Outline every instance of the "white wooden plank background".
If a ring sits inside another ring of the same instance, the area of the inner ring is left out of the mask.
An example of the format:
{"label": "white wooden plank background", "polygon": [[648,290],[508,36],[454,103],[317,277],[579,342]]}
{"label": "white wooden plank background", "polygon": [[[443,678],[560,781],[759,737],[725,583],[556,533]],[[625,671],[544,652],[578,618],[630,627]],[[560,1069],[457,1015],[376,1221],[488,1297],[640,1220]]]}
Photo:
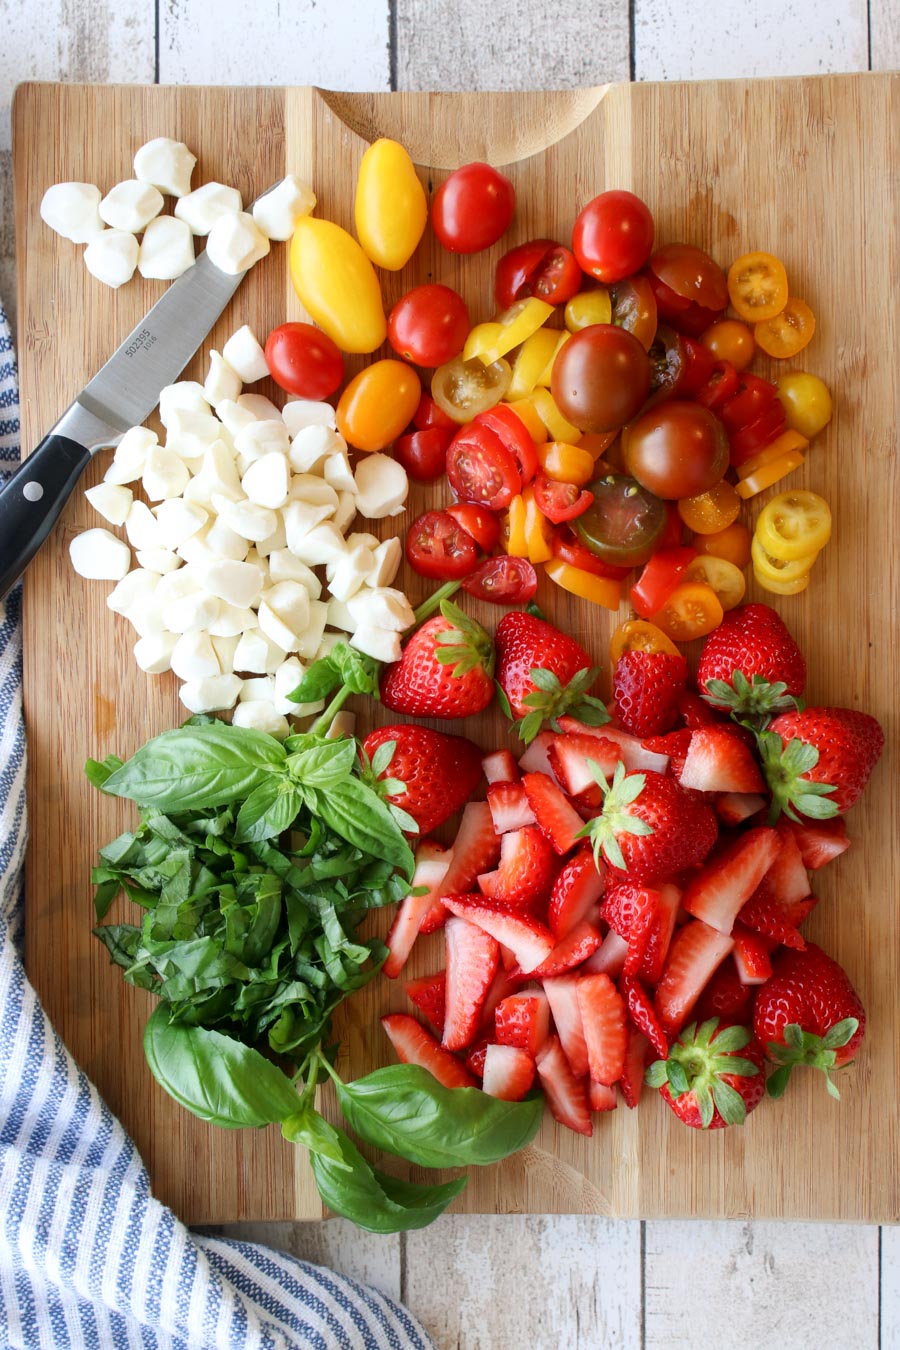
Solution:
{"label": "white wooden plank background", "polygon": [[[9,108],[14,83],[24,78],[187,83],[316,83],[334,88],[555,88],[629,78],[676,79],[896,68],[900,63],[900,0],[685,0],[601,0],[593,5],[550,6],[539,0],[335,0],[260,0],[251,8],[232,0],[211,5],[163,0],[0,0],[0,294],[9,313],[14,301]],[[900,1345],[900,1230],[859,1226],[683,1222],[617,1223],[590,1216],[448,1216],[421,1233],[386,1239],[360,1233],[346,1223],[238,1225],[214,1231],[276,1246],[374,1284],[388,1294],[406,1299],[428,1326],[441,1350],[558,1350],[644,1350],[744,1343],[758,1350],[896,1350]]]}

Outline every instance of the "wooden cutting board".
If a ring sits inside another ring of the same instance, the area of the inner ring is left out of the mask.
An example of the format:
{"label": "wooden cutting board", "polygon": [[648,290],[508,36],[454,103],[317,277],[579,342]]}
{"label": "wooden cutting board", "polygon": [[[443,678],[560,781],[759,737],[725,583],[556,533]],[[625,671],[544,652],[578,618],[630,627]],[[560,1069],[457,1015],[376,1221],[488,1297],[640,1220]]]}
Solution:
{"label": "wooden cutting board", "polygon": [[[114,294],[89,278],[77,250],[42,226],[37,209],[46,186],[66,178],[110,185],[129,175],[134,149],[156,134],[183,138],[200,156],[194,183],[220,179],[251,198],[289,169],[314,183],[321,214],[350,226],[356,169],[368,139],[392,134],[410,146],[430,194],[457,163],[481,157],[506,166],[519,194],[516,219],[503,244],[473,259],[457,260],[435,248],[429,232],[412,267],[383,279],[386,303],[432,274],[464,291],[474,318],[490,317],[492,269],[502,249],[539,234],[567,239],[578,207],[606,186],[631,187],[651,204],[659,239],[696,241],[724,263],[750,248],[770,248],[784,257],[794,290],[813,304],[819,331],[799,364],[821,374],[835,390],[836,417],[792,482],[822,491],[834,508],[836,531],[805,595],[778,604],[810,662],[809,698],[871,710],[885,723],[889,745],[864,802],[849,817],[854,848],[815,880],[821,899],[808,931],[846,965],[869,1011],[868,1039],[857,1067],[841,1076],[843,1101],[835,1105],[812,1074],[793,1084],[782,1106],[764,1105],[745,1128],[705,1136],[683,1129],[649,1092],[638,1110],[600,1118],[589,1141],[547,1122],[533,1147],[499,1167],[474,1172],[458,1208],[484,1212],[591,1212],[627,1216],[743,1216],[896,1221],[900,1212],[900,1037],[896,724],[900,654],[898,648],[897,231],[891,146],[898,142],[896,77],[866,75],[777,81],[617,86],[558,95],[339,95],[317,91],[24,85],[17,92],[14,115],[23,443],[32,447],[163,288],[137,279]],[[231,1134],[200,1124],[158,1091],[141,1057],[141,1031],[152,1001],[124,984],[93,937],[89,870],[97,847],[130,823],[131,810],[88,789],[80,768],[88,755],[125,754],[183,718],[173,679],[144,677],[131,658],[131,628],[105,608],[106,586],[74,577],[66,553],[73,534],[95,520],[79,492],[29,574],[26,589],[26,708],[29,726],[31,832],[26,927],[28,969],[53,1023],[140,1146],[158,1196],[188,1222],[318,1216],[322,1213],[302,1152],[281,1142],[276,1131]],[[260,332],[302,313],[288,281],[285,248],[278,245],[242,286],[206,346],[218,347],[244,321]],[[402,988],[381,979],[350,1003],[341,1021],[344,1076],[356,1076],[392,1058],[376,1017],[405,1003]],[[617,617],[549,591],[539,594],[550,615],[602,658]],[[488,748],[506,741],[498,722],[486,717],[465,729]],[[411,974],[436,968],[441,960],[438,946],[417,953]],[[413,493],[412,509],[445,495],[439,487]],[[406,578],[415,600],[424,593],[420,579]],[[203,379],[204,355],[186,373]],[[97,481],[105,464],[97,463],[84,483]]]}

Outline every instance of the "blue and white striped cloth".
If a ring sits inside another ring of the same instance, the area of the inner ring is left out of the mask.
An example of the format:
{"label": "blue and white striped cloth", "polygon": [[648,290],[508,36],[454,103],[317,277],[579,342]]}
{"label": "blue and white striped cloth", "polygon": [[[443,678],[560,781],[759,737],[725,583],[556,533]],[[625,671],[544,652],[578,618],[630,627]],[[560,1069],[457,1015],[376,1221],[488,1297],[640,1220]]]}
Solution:
{"label": "blue and white striped cloth", "polygon": [[[258,1245],[197,1236],[152,1197],[147,1173],[135,1147],[57,1037],[25,976],[20,953],[22,872],[26,831],[25,794],[26,753],[21,691],[21,586],[0,607],[0,1346],[20,1348],[119,1347],[259,1350],[426,1350],[432,1343],[419,1323],[403,1308],[371,1288]],[[20,458],[16,359],[5,315],[0,307],[0,474],[8,474]]]}

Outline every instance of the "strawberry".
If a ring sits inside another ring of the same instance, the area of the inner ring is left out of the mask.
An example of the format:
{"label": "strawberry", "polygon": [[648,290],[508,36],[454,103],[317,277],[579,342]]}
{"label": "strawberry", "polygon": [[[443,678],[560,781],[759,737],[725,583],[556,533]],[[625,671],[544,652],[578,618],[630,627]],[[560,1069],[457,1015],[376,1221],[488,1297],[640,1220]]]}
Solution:
{"label": "strawberry", "polygon": [[579,979],[576,991],[587,1046],[590,1077],[601,1083],[612,1084],[619,1080],[624,1069],[627,1046],[626,1011],[624,1001],[609,977],[604,974],[587,974]]}
{"label": "strawberry", "polygon": [[716,813],[723,825],[730,826],[739,825],[765,809],[766,801],[761,795],[729,792],[719,797],[715,804]]}
{"label": "strawberry", "polygon": [[[469,802],[465,807],[453,847],[449,866],[440,887],[439,895],[465,893],[471,890],[479,874],[495,866],[500,858],[500,840],[494,830],[489,805],[485,802]],[[427,911],[420,930],[426,934],[442,926],[446,919],[447,912],[441,899],[437,899]]]}
{"label": "strawberry", "polygon": [[717,851],[689,883],[682,900],[683,907],[690,914],[725,934],[729,934],[740,909],[753,894],[778,855],[781,840],[775,830],[764,826],[749,830],[732,839]]}
{"label": "strawberry", "polygon": [[659,915],[659,894],[656,890],[637,886],[627,881],[616,881],[607,891],[601,910],[601,917],[622,937],[626,938],[628,946],[624,967],[626,974],[634,975],[641,967],[651,932]]}
{"label": "strawberry", "polygon": [[844,812],[854,805],[862,793],[883,749],[884,733],[877,719],[858,711],[836,708],[810,707],[803,710],[781,714],[759,737],[763,769],[773,797],[772,812],[775,817],[782,810],[792,821],[801,816],[823,819]]}
{"label": "strawberry", "polygon": [[546,993],[542,990],[533,990],[507,996],[497,1006],[494,1014],[496,1039],[499,1044],[520,1047],[533,1057],[537,1054],[549,1034],[550,1007]]}
{"label": "strawberry", "polygon": [[624,1069],[619,1084],[626,1106],[633,1110],[638,1104],[644,1082],[646,1060],[649,1043],[645,1035],[632,1026],[628,1030],[628,1037]]}
{"label": "strawberry", "polygon": [[547,719],[554,723],[562,714],[571,712],[593,725],[608,721],[608,715],[603,704],[588,694],[599,673],[582,647],[572,639],[545,621],[524,611],[514,611],[503,616],[496,630],[497,678],[506,714],[516,722],[519,736],[527,744],[532,741]]}
{"label": "strawberry", "polygon": [[503,905],[485,901],[481,895],[447,895],[444,900],[445,906],[451,913],[466,919],[494,937],[496,941],[511,949],[523,973],[530,973],[547,957],[553,948],[553,940],[548,930],[534,920]]}
{"label": "strawberry", "polygon": [[529,804],[540,828],[557,854],[563,855],[575,848],[583,826],[583,822],[558,786],[546,775],[538,773],[526,773],[521,782]]}
{"label": "strawberry", "polygon": [[625,1000],[629,1019],[633,1026],[644,1034],[658,1055],[665,1059],[669,1052],[668,1040],[659,1020],[649,995],[643,985],[635,977],[624,974],[620,983],[620,991]]}
{"label": "strawberry", "polygon": [[789,916],[786,908],[766,886],[764,881],[738,912],[737,920],[740,925],[778,945],[783,945],[800,950],[805,948],[806,942]]}
{"label": "strawberry", "polygon": [[381,1018],[381,1023],[402,1063],[411,1063],[424,1068],[446,1087],[459,1087],[476,1086],[476,1081],[459,1060],[442,1046],[421,1024],[408,1014],[389,1014]]}
{"label": "strawberry", "polygon": [[[776,828],[780,843],[779,852],[757,888],[741,909],[738,916],[740,922],[752,930],[771,939],[776,943],[803,949],[806,943],[796,929],[795,906],[806,900],[809,894],[808,877],[798,845],[788,822],[781,820]],[[806,917],[807,910],[800,910],[801,917]]]}
{"label": "strawberry", "polygon": [[758,991],[754,1007],[753,1022],[756,1037],[766,1048],[767,1057],[779,1065],[769,1080],[768,1091],[774,1097],[781,1097],[793,1068],[803,1063],[824,1071],[829,1093],[838,1098],[839,1092],[829,1075],[831,1069],[840,1067],[852,1060],[864,1039],[866,1018],[865,1010],[845,971],[816,945],[808,944],[804,952],[785,951],[776,958],[771,979]]}
{"label": "strawberry", "polygon": [[688,690],[679,699],[678,711],[680,720],[684,723],[684,729],[694,730],[711,726],[722,725],[724,718],[723,714],[716,711],[699,695]]}
{"label": "strawberry", "polygon": [[604,737],[579,734],[566,734],[553,737],[548,749],[549,760],[554,776],[570,796],[592,793],[594,805],[599,807],[602,799],[595,775],[590,766],[592,760],[608,779],[613,775],[617,763],[622,757],[621,747],[615,742]]}
{"label": "strawberry", "polygon": [[606,868],[602,863],[596,864],[589,848],[582,846],[564,866],[554,882],[548,913],[548,925],[553,936],[558,940],[566,936],[588,913],[592,906],[602,898],[606,884]]}
{"label": "strawberry", "polygon": [[[656,753],[644,747],[642,740],[618,728],[608,725],[594,728],[572,717],[565,716],[559,719],[560,729],[568,735],[573,734],[612,742],[619,747],[621,759],[627,771],[638,771],[649,770],[665,774],[668,767],[668,756],[664,753]],[[608,748],[604,747],[604,754],[608,754]]]}
{"label": "strawberry", "polygon": [[827,820],[789,822],[790,828],[798,845],[804,866],[810,870],[817,870],[850,848],[850,841],[847,836],[846,825],[842,818],[834,817]]}
{"label": "strawberry", "polygon": [[383,705],[393,711],[413,716],[449,719],[465,717],[482,711],[490,702],[494,693],[493,677],[495,656],[490,639],[483,628],[448,600],[441,603],[441,613],[426,621],[407,641],[399,661],[387,666],[381,678],[380,695]]}
{"label": "strawberry", "polygon": [[509,750],[498,750],[484,757],[482,761],[482,769],[484,776],[489,784],[518,781],[519,775],[517,762]]}
{"label": "strawberry", "polygon": [[695,1007],[696,1021],[701,1022],[711,1018],[720,1018],[724,1021],[746,1024],[751,1018],[755,989],[741,982],[734,961],[730,958],[719,967],[705,988]]}
{"label": "strawberry", "polygon": [[553,772],[549,756],[549,747],[556,738],[552,732],[546,731],[538,734],[527,746],[518,762],[520,770],[524,772],[541,772],[550,776]]}
{"label": "strawberry", "polygon": [[703,1024],[693,1024],[680,1035],[665,1060],[658,1060],[647,1069],[646,1082],[659,1089],[662,1097],[682,1122],[694,1128],[713,1129],[744,1123],[748,1114],[757,1107],[765,1094],[765,1059],[763,1049],[748,1028],[711,1019]]}
{"label": "strawberry", "polygon": [[456,1051],[470,1044],[480,1026],[482,1005],[496,973],[499,957],[497,941],[482,930],[458,918],[452,918],[446,923],[445,932],[447,961],[446,965],[445,1016],[442,1043],[446,1049]]}
{"label": "strawberry", "polygon": [[751,750],[726,727],[698,728],[691,733],[691,741],[678,779],[683,787],[705,792],[730,793],[760,793],[764,786],[760,770]]}
{"label": "strawberry", "polygon": [[687,675],[687,664],[683,656],[667,653],[632,650],[623,653],[616,662],[613,675],[613,687],[616,719],[623,730],[641,738],[660,735],[670,730],[676,720],[679,696],[684,692]]}
{"label": "strawberry", "polygon": [[546,898],[554,881],[556,870],[556,859],[552,848],[537,825],[530,825],[501,835],[499,865],[496,870],[480,874],[476,880],[483,894],[512,908],[532,911]]}
{"label": "strawberry", "polygon": [[572,1071],[578,1078],[588,1073],[588,1056],[581,1013],[577,995],[579,976],[573,972],[546,979],[543,986],[547,997],[555,1028]]}
{"label": "strawberry", "polygon": [[[418,933],[424,929],[425,921],[434,906],[440,905],[439,895],[441,885],[448,870],[452,855],[440,845],[424,839],[416,849],[416,866],[411,884],[412,890],[400,904],[387,938],[388,956],[382,968],[384,975],[396,979],[407,960]],[[423,887],[428,888],[420,895],[413,893]]]}
{"label": "strawberry", "polygon": [[588,1083],[588,1094],[590,1107],[593,1112],[606,1112],[617,1108],[617,1095],[615,1086],[600,1084],[589,1078]]}
{"label": "strawberry", "polygon": [[481,752],[470,740],[414,725],[388,725],[371,732],[363,743],[364,762],[370,769],[371,784],[400,815],[398,822],[404,830],[416,825],[420,835],[428,834],[463,807],[482,778]]}
{"label": "strawberry", "polygon": [[585,827],[597,858],[603,853],[610,866],[628,874],[628,879],[639,884],[668,877],[705,859],[717,838],[718,828],[714,812],[705,802],[660,773],[652,772],[626,774],[623,763],[617,766],[611,785],[600,783],[604,796],[603,813]]}
{"label": "strawberry", "polygon": [[643,749],[668,757],[667,772],[676,779],[680,778],[691,743],[693,733],[689,728],[685,727],[661,735],[646,737],[642,740]]}
{"label": "strawberry", "polygon": [[694,920],[684,925],[674,937],[663,972],[655,992],[655,1007],[662,1027],[670,1037],[678,1032],[689,1017],[699,997],[717,968],[733,948],[733,939],[720,933],[700,920]]}
{"label": "strawberry", "polygon": [[467,1051],[465,1055],[465,1066],[476,1079],[483,1079],[485,1059],[488,1046],[493,1043],[485,1036],[474,1043]]}
{"label": "strawberry", "polygon": [[[485,998],[482,1009],[482,1028],[493,1033],[495,1025],[495,1017],[496,1009],[504,999],[519,991],[519,982],[511,977],[504,963],[504,955],[507,949],[501,946],[500,950],[501,960],[493,982]],[[511,964],[516,965],[514,956]]]}
{"label": "strawberry", "polygon": [[591,957],[600,946],[603,940],[601,932],[587,921],[583,920],[558,942],[544,960],[531,973],[532,978],[543,980],[562,974],[578,966]]}
{"label": "strawberry", "polygon": [[405,990],[409,999],[425,1016],[439,1034],[443,1034],[446,1000],[446,971],[442,970],[432,975],[409,980],[405,984]]}
{"label": "strawberry", "polygon": [[746,604],[728,612],[719,626],[707,637],[698,666],[697,685],[712,705],[743,716],[767,718],[777,711],[793,707],[805,688],[806,666],[803,656],[780,617],[771,607],[763,604]]}
{"label": "strawberry", "polygon": [[531,825],[537,824],[534,815],[528,803],[523,784],[517,780],[491,783],[486,793],[495,831],[499,835]]}
{"label": "strawberry", "polygon": [[764,984],[772,975],[772,966],[770,955],[770,941],[740,924],[735,924],[733,935],[735,945],[733,955],[739,978],[744,985],[757,986]]}
{"label": "strawberry", "polygon": [[521,1101],[531,1089],[535,1074],[535,1060],[525,1051],[519,1048],[500,1044],[487,1044],[483,1068],[483,1092],[501,1100],[514,1102]]}
{"label": "strawberry", "polygon": [[570,1066],[557,1036],[551,1036],[538,1054],[536,1064],[539,1077],[552,1114],[557,1121],[586,1136],[592,1135],[592,1125],[585,1078],[576,1078]]}
{"label": "strawberry", "polygon": [[661,975],[672,938],[681,902],[682,892],[676,885],[670,883],[661,885],[656,893],[655,913],[648,931],[638,974],[646,982],[655,986]]}
{"label": "strawberry", "polygon": [[617,978],[622,974],[628,953],[628,943],[611,927],[600,946],[584,965],[584,971],[590,973],[606,973],[612,978]]}

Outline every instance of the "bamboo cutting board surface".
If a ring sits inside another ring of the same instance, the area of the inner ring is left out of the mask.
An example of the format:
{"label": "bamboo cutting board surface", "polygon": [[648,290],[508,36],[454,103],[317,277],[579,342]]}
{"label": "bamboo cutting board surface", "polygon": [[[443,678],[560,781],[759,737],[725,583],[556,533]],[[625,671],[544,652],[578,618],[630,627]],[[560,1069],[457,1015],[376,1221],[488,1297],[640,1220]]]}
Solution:
{"label": "bamboo cutting board surface", "polygon": [[[898,677],[896,307],[892,290],[899,263],[891,147],[898,135],[896,77],[862,76],[697,85],[622,85],[567,94],[345,95],[316,91],[24,85],[15,96],[14,126],[23,444],[32,447],[158,295],[163,285],[139,279],[114,294],[88,276],[77,250],[41,223],[37,209],[46,186],[65,179],[96,182],[104,191],[129,174],[134,149],[157,134],[181,138],[200,156],[193,185],[213,179],[236,184],[247,201],[289,170],[313,182],[322,215],[350,227],[356,168],[368,141],[384,133],[407,143],[432,194],[450,167],[477,157],[507,166],[519,197],[516,220],[501,244],[474,259],[453,259],[426,237],[411,268],[382,278],[386,305],[431,275],[463,290],[474,320],[490,317],[493,267],[501,251],[536,234],[568,239],[577,208],[607,186],[630,187],[653,209],[659,241],[686,239],[704,246],[723,264],[750,248],[770,248],[784,258],[792,284],[818,314],[818,334],[797,365],[823,375],[835,392],[836,416],[792,481],[824,493],[835,511],[835,533],[804,596],[775,602],[809,659],[809,701],[866,708],[884,723],[889,745],[862,805],[849,815],[853,849],[815,879],[820,901],[808,933],[846,966],[869,1011],[868,1036],[858,1066],[841,1075],[842,1103],[832,1103],[814,1074],[793,1083],[782,1105],[765,1104],[744,1128],[704,1135],[683,1129],[649,1092],[637,1110],[598,1118],[590,1141],[547,1122],[532,1147],[496,1168],[475,1170],[456,1208],[479,1212],[589,1212],[625,1216],[781,1217],[892,1222],[900,1217],[900,1037],[896,724]],[[184,717],[173,678],[146,678],[132,662],[133,630],[105,607],[106,584],[82,582],[69,569],[68,543],[95,518],[79,492],[27,577],[24,692],[29,730],[31,827],[26,908],[28,973],[65,1042],[137,1141],[158,1196],[188,1222],[318,1217],[322,1212],[303,1154],[280,1140],[277,1131],[228,1133],[197,1122],[157,1089],[143,1061],[140,1037],[152,1000],[124,984],[93,937],[89,871],[97,848],[134,820],[130,809],[89,789],[81,773],[85,757],[132,751]],[[186,377],[202,379],[207,352],[248,320],[259,333],[302,314],[287,277],[287,248],[278,244],[243,284]],[[379,979],[344,1009],[342,1073],[353,1078],[392,1058],[376,1018],[406,1004],[401,986]],[[605,663],[606,641],[619,618],[564,596],[547,584],[538,597],[552,618]],[[460,727],[487,748],[507,742],[498,715]],[[441,965],[439,938],[409,968],[416,975]],[[412,495],[413,512],[447,494],[441,485]],[[102,454],[83,486],[99,480],[108,457]],[[414,602],[424,594],[421,579],[407,578]]]}

